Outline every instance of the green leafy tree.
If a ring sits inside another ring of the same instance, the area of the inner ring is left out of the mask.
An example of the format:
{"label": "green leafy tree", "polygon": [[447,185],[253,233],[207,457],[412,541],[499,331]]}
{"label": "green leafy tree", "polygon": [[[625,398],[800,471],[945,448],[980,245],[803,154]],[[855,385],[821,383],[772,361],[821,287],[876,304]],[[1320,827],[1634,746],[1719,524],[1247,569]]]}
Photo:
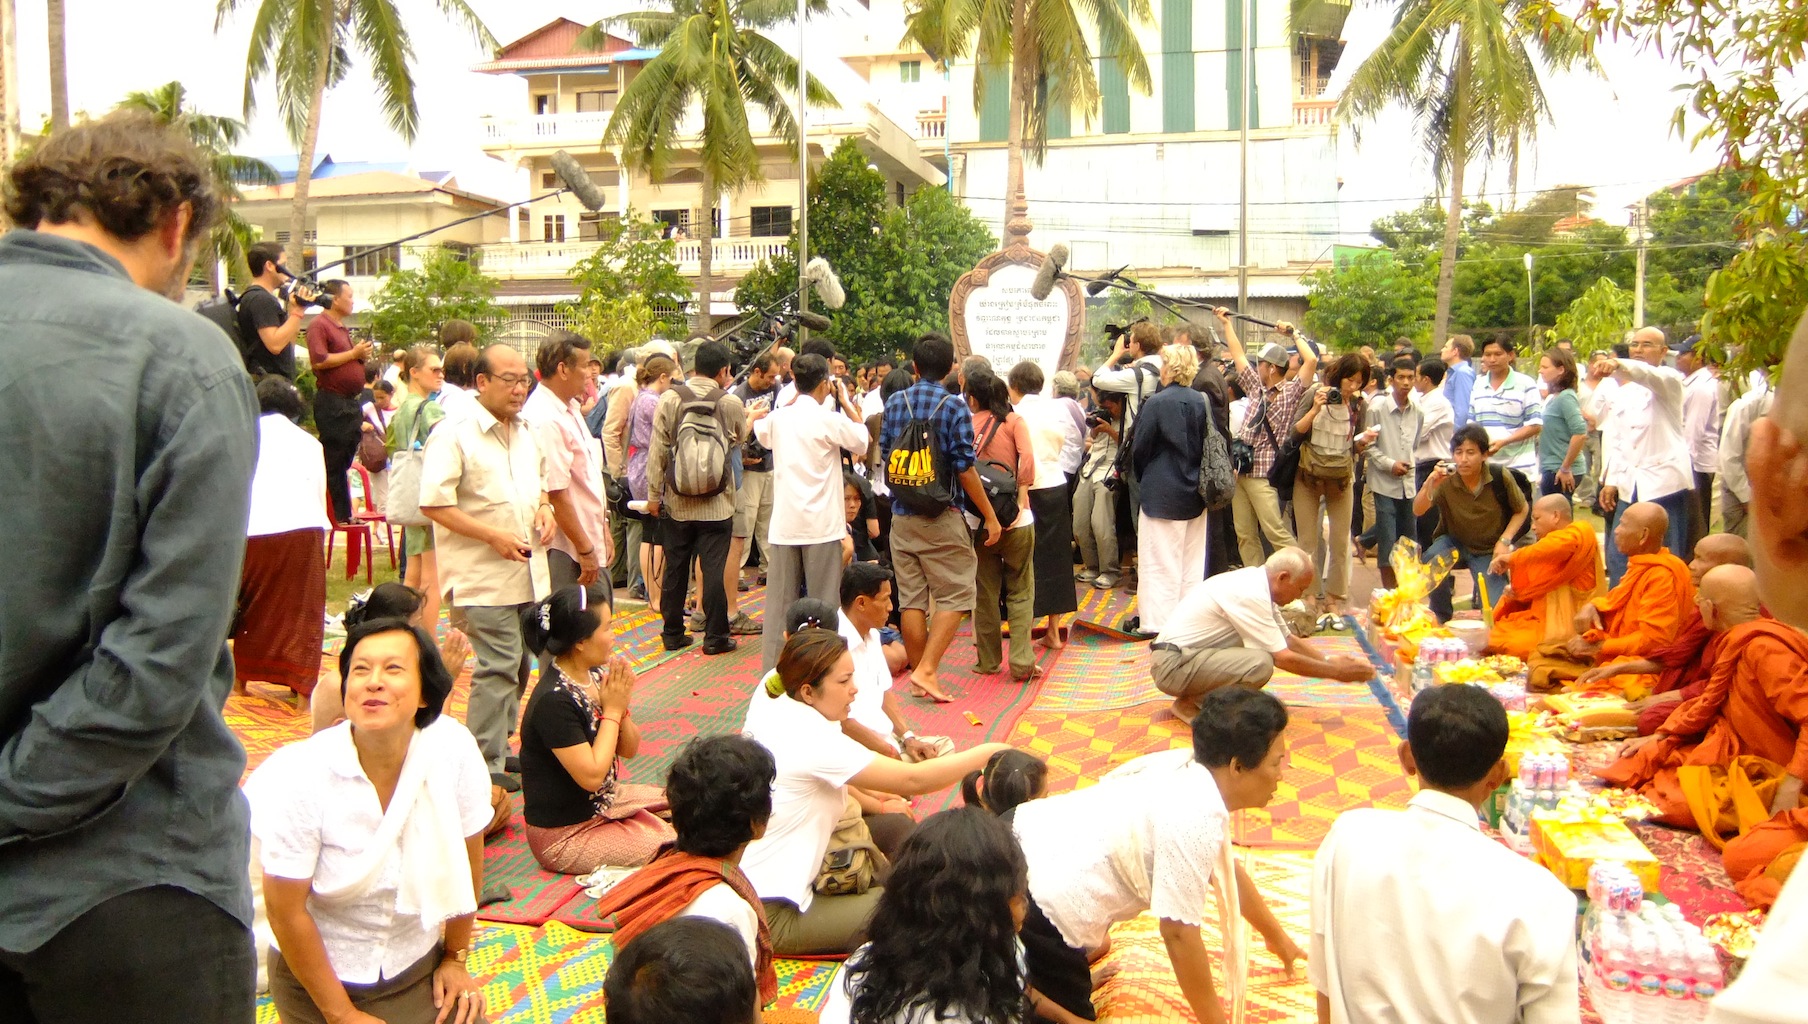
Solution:
{"label": "green leafy tree", "polygon": [[[797,151],[799,130],[786,97],[796,94],[798,62],[762,32],[795,16],[796,5],[770,0],[665,0],[666,7],[606,19],[587,28],[576,41],[578,48],[601,49],[608,31],[617,27],[631,31],[640,45],[660,50],[626,85],[604,133],[604,146],[618,147],[629,170],[662,179],[680,147],[679,131],[694,103],[700,112],[695,148],[703,208],[699,226],[698,327],[711,323],[712,247],[716,197],[721,191],[736,192],[761,179],[760,158],[749,117],[750,107],[759,109],[770,121],[773,133]],[[833,107],[837,101],[813,75],[806,82],[807,103]],[[809,0],[808,11],[825,12],[826,0]]]}
{"label": "green leafy tree", "polygon": [[[355,57],[368,64],[375,83],[375,97],[391,128],[407,143],[415,141],[419,119],[414,89],[412,42],[395,0],[258,0],[247,57],[244,92],[244,114],[248,120],[255,109],[255,86],[268,76],[273,82],[280,114],[290,140],[298,147],[299,159],[291,212],[291,238],[304,239],[311,170],[314,165],[326,90],[343,82]],[[465,0],[433,0],[433,6],[448,20],[463,24],[478,45],[489,51],[498,43]],[[217,0],[216,33],[233,14],[254,0]]]}
{"label": "green leafy tree", "polygon": [[[906,0],[906,35],[943,66],[969,60],[977,66],[974,82],[974,109],[981,109],[989,80],[1008,76],[1010,92],[1007,127],[1007,245],[1013,237],[1026,238],[1030,228],[1023,193],[1024,157],[1040,163],[1046,153],[1050,110],[1076,110],[1089,127],[1101,104],[1095,58],[1111,62],[1126,78],[1130,87],[1147,96],[1153,88],[1149,68],[1134,29],[1153,22],[1150,0]],[[1087,43],[1087,31],[1096,25],[1096,52]]]}
{"label": "green leafy tree", "polygon": [[1140,319],[1148,319],[1158,324],[1172,323],[1175,318],[1167,310],[1156,308],[1146,296],[1118,289],[1110,289],[1103,301],[1091,307],[1086,318],[1087,330],[1081,346],[1080,363],[1089,367],[1096,367],[1109,356],[1114,346],[1114,340],[1107,331],[1107,327],[1126,328]]}
{"label": "green leafy tree", "polygon": [[387,275],[371,301],[374,308],[368,324],[376,341],[386,347],[397,347],[429,340],[443,321],[456,318],[469,321],[476,325],[482,338],[491,326],[507,319],[507,311],[493,300],[499,283],[483,273],[478,265],[454,248],[434,247],[422,252],[420,269],[398,270]]}
{"label": "green leafy tree", "polygon": [[[867,167],[867,158],[850,138],[840,144],[812,180],[809,197],[811,249],[834,267],[848,295],[841,310],[827,311],[834,323],[829,336],[852,358],[863,360],[904,352],[927,330],[946,331],[948,302],[954,283],[997,245],[997,239],[969,210],[943,190],[926,185],[913,192],[902,207],[888,207],[883,176]],[[780,305],[795,292],[798,278],[794,254],[760,263],[743,278],[735,294],[737,307],[749,311]],[[789,251],[795,254],[798,240],[793,233]]]}
{"label": "green leafy tree", "polygon": [[1430,323],[1435,307],[1435,284],[1425,268],[1396,260],[1389,250],[1377,250],[1357,254],[1307,276],[1311,305],[1303,320],[1312,335],[1345,351],[1369,345],[1383,351],[1403,335],[1421,343],[1429,336]]}
{"label": "green leafy tree", "polygon": [[1576,352],[1581,355],[1612,348],[1632,328],[1633,295],[1619,287],[1610,278],[1602,277],[1579,296],[1557,318],[1551,333],[1557,337],[1570,339]]}
{"label": "green leafy tree", "polygon": [[580,295],[575,302],[561,303],[557,309],[571,320],[574,329],[605,349],[645,343],[656,332],[680,337],[687,328],[682,308],[690,296],[690,286],[676,266],[676,243],[661,236],[661,226],[630,211],[626,217],[601,221],[598,249],[572,267],[571,278]]}
{"label": "green leafy tree", "polygon": [[1582,63],[1592,66],[1591,37],[1563,14],[1537,0],[1455,3],[1438,0],[1401,0],[1389,36],[1355,71],[1337,107],[1339,118],[1359,124],[1396,105],[1405,106],[1421,124],[1422,144],[1432,159],[1434,172],[1448,181],[1448,204],[1440,255],[1433,329],[1433,345],[1442,345],[1450,322],[1463,206],[1465,172],[1472,161],[1505,159],[1515,177],[1521,148],[1532,143],[1538,126],[1549,114],[1541,76]]}
{"label": "green leafy tree", "polygon": [[1739,251],[1739,213],[1744,204],[1743,187],[1749,176],[1735,171],[1719,171],[1703,177],[1675,194],[1667,189],[1658,190],[1647,199],[1649,233],[1646,284],[1646,322],[1678,328],[1700,321],[1705,312],[1703,301],[1709,276],[1729,263]]}
{"label": "green leafy tree", "polygon": [[[1700,329],[1705,341],[1727,357],[1730,372],[1770,366],[1779,361],[1790,337],[1788,328],[1808,305],[1808,223],[1801,214],[1808,204],[1808,124],[1800,103],[1800,68],[1808,43],[1808,5],[1796,2],[1727,5],[1719,0],[1601,0],[1584,5],[1581,24],[1601,37],[1631,38],[1678,64],[1692,79],[1676,112],[1674,125],[1681,134],[1694,122],[1693,141],[1718,144],[1726,168],[1746,175],[1736,221],[1737,238],[1746,246],[1707,278]],[[1555,0],[1536,0],[1541,14],[1556,6]]]}
{"label": "green leafy tree", "polygon": [[239,185],[270,185],[280,180],[276,171],[267,162],[232,152],[242,141],[247,128],[243,121],[221,116],[204,114],[191,107],[183,84],[173,81],[149,91],[132,91],[119,103],[120,108],[147,111],[161,124],[179,126],[208,161],[216,189],[229,201],[224,213],[213,229],[204,273],[216,292],[220,283],[215,279],[218,263],[224,263],[236,281],[248,275],[244,252],[256,239],[256,231],[229,204],[240,198]]}

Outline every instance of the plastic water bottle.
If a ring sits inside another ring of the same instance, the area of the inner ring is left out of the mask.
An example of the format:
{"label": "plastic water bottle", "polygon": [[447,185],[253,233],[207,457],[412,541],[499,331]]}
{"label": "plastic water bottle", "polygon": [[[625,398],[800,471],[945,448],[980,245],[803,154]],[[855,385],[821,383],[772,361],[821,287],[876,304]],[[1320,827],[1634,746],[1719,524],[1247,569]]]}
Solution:
{"label": "plastic water bottle", "polygon": [[1421,656],[1414,664],[1411,679],[1411,686],[1414,696],[1436,684],[1432,666],[1421,651]]}
{"label": "plastic water bottle", "polygon": [[1607,994],[1598,1008],[1605,1018],[1625,1020],[1631,1008],[1630,1003],[1633,997],[1635,965],[1628,938],[1623,930],[1616,928],[1602,932],[1600,956],[1597,960],[1597,972]]}
{"label": "plastic water bottle", "polygon": [[1716,997],[1725,982],[1718,955],[1712,943],[1704,937],[1698,935],[1689,942],[1689,957],[1694,985],[1697,1019],[1705,1015],[1706,1004]]}
{"label": "plastic water bottle", "polygon": [[1664,981],[1658,962],[1658,948],[1655,938],[1647,927],[1635,926],[1631,947],[1633,965],[1631,990],[1634,998],[1630,1000],[1633,1015],[1627,1019],[1642,1021],[1661,1021],[1663,1009],[1662,997]]}
{"label": "plastic water bottle", "polygon": [[1662,971],[1664,1006],[1662,1018],[1676,1024],[1691,1024],[1696,1018],[1697,1004],[1693,1003],[1694,987],[1693,965],[1682,937],[1672,931],[1660,935],[1658,965]]}

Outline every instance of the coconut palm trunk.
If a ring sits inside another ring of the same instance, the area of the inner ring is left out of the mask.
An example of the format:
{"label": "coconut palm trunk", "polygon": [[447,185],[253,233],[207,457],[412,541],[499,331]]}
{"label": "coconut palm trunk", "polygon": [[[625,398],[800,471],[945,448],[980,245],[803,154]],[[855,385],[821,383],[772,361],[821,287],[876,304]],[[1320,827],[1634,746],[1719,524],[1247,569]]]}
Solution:
{"label": "coconut palm trunk", "polygon": [[69,128],[70,120],[66,55],[66,16],[64,0],[47,0],[48,38],[48,55],[50,82],[51,124],[53,132]]}
{"label": "coconut palm trunk", "polygon": [[702,194],[701,223],[696,226],[695,236],[699,244],[697,293],[698,297],[698,308],[694,329],[700,331],[708,331],[713,321],[712,298],[713,290],[712,267],[714,231],[714,217],[717,199],[714,189],[714,183],[707,167],[703,167],[701,183]]}
{"label": "coconut palm trunk", "polygon": [[1027,245],[1033,225],[1029,219],[1025,186],[1025,120],[1032,103],[1038,65],[1028,19],[1028,0],[1013,0],[1012,45],[1007,134],[1007,204],[1003,241],[1004,249],[1018,244]]}
{"label": "coconut palm trunk", "polygon": [[[298,155],[297,172],[291,206],[290,255],[305,264],[301,256],[306,247],[306,217],[312,170],[322,122],[324,97],[328,82],[334,41],[333,33],[324,31],[313,75],[307,119]],[[336,0],[324,0],[327,25],[335,25],[338,19]]]}
{"label": "coconut palm trunk", "polygon": [[1463,214],[1464,174],[1469,155],[1467,146],[1469,111],[1469,68],[1466,33],[1459,33],[1456,48],[1455,87],[1450,116],[1448,154],[1449,200],[1437,282],[1433,347],[1441,350],[1447,337],[1454,289],[1454,272]]}

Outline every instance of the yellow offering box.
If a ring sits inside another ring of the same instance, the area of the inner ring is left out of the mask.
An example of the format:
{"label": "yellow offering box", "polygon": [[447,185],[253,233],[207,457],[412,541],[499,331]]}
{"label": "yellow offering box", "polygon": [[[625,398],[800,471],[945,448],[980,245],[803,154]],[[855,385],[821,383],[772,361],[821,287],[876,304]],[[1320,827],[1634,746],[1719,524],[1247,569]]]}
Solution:
{"label": "yellow offering box", "polygon": [[1579,890],[1587,888],[1589,868],[1597,861],[1622,861],[1634,872],[1647,892],[1659,890],[1659,863],[1634,833],[1619,818],[1577,820],[1560,812],[1535,812],[1531,819],[1531,837],[1536,859],[1569,888]]}
{"label": "yellow offering box", "polygon": [[1512,775],[1517,776],[1521,758],[1528,754],[1569,754],[1569,749],[1554,735],[1536,725],[1537,715],[1525,712],[1509,712],[1510,733],[1503,757]]}

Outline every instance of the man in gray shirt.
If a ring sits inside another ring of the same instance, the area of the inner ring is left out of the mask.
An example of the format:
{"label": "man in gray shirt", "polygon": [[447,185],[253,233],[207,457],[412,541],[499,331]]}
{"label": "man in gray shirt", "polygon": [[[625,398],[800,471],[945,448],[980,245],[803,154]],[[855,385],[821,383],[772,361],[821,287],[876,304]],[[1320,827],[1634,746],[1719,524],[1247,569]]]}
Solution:
{"label": "man in gray shirt", "polygon": [[5,212],[19,227],[0,239],[0,469],[10,536],[8,573],[0,590],[0,1021],[250,1022],[255,987],[246,803],[237,788],[246,756],[222,717],[234,670],[225,641],[234,614],[248,518],[258,419],[251,384],[232,340],[217,326],[175,304],[220,205],[207,164],[184,138],[141,113],[122,113],[55,132],[9,170]]}
{"label": "man in gray shirt", "polygon": [[1396,357],[1391,364],[1388,393],[1367,405],[1365,430],[1358,440],[1368,451],[1367,485],[1374,497],[1377,558],[1383,585],[1391,589],[1398,584],[1389,560],[1395,543],[1400,538],[1416,538],[1416,521],[1412,511],[1414,487],[1415,453],[1424,424],[1424,416],[1412,397],[1419,370],[1409,355]]}

